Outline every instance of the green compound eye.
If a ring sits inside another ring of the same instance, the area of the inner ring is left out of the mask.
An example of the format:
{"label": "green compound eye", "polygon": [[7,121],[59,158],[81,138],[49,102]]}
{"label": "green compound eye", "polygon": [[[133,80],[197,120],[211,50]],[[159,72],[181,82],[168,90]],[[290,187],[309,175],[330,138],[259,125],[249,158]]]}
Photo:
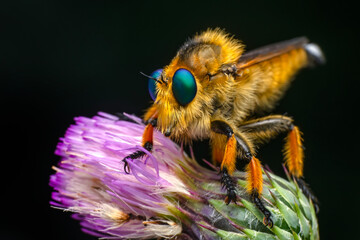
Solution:
{"label": "green compound eye", "polygon": [[155,71],[150,75],[152,78],[149,78],[148,83],[148,87],[149,93],[152,99],[155,101],[157,93],[156,95],[156,82],[153,78],[157,79],[161,76],[162,70],[163,69],[158,69]]}
{"label": "green compound eye", "polygon": [[172,91],[175,98],[180,105],[184,106],[191,102],[194,98],[196,94],[197,90],[197,87],[195,79],[191,72],[185,69],[180,68],[176,71],[173,76],[172,81]]}

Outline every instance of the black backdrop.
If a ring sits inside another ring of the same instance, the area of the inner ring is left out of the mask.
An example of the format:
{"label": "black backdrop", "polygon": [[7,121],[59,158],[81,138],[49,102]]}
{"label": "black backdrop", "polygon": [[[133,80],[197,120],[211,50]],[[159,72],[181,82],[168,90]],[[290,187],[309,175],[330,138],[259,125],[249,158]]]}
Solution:
{"label": "black backdrop", "polygon": [[[79,230],[78,223],[67,214],[49,207],[51,189],[48,185],[49,175],[53,173],[51,168],[59,159],[53,153],[58,140],[73,121],[73,117],[81,115],[92,116],[98,111],[135,113],[141,115],[150,102],[146,81],[138,71],[148,73],[167,64],[174,55],[179,46],[190,36],[209,27],[220,27],[242,39],[249,49],[298,36],[305,35],[322,47],[329,62],[323,67],[302,71],[274,112],[293,116],[304,133],[306,152],[305,176],[321,201],[319,219],[321,239],[351,239],[359,223],[358,190],[358,168],[354,167],[358,160],[358,128],[355,116],[358,109],[358,77],[359,30],[356,26],[356,14],[352,6],[343,1],[337,1],[335,5],[329,1],[267,1],[252,3],[248,1],[179,1],[171,3],[167,1],[103,1],[99,0],[79,1],[2,1],[0,8],[0,60],[2,135],[1,180],[1,212],[0,239],[94,239]],[[277,173],[284,176],[280,165],[282,140],[278,139],[262,148],[259,157]]]}

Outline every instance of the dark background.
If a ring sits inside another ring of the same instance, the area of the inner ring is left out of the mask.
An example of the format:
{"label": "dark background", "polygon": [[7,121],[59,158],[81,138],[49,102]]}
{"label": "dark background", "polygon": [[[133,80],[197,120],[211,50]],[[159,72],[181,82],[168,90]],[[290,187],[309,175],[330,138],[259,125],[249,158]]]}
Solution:
{"label": "dark background", "polygon": [[[171,3],[167,1],[94,1],[3,1],[0,6],[0,62],[2,129],[2,135],[1,180],[1,212],[0,239],[94,239],[81,232],[77,222],[70,218],[70,214],[49,207],[51,189],[48,184],[51,167],[60,159],[53,154],[58,140],[76,116],[94,116],[99,110],[111,113],[126,112],[141,115],[150,102],[146,80],[138,71],[148,73],[167,64],[185,40],[197,32],[210,27],[223,27],[245,43],[249,49],[303,35],[320,45],[326,54],[327,62],[325,66],[302,71],[274,112],[280,114],[287,113],[295,118],[297,124],[304,133],[306,152],[305,175],[321,202],[319,217],[321,239],[351,239],[359,224],[358,167],[358,128],[356,118],[359,103],[358,82],[359,29],[354,8],[343,1],[284,1],[267,1],[252,3],[248,1],[180,1]],[[260,149],[259,157],[280,175],[284,176],[280,166],[282,140],[278,139]]]}

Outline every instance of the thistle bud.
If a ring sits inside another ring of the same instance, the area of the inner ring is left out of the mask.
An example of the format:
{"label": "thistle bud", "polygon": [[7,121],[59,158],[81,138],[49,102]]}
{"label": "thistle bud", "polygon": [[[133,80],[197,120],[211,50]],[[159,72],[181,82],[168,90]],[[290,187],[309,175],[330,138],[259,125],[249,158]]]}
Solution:
{"label": "thistle bud", "polygon": [[[151,153],[141,146],[141,137],[145,127],[138,117],[126,115],[132,121],[124,121],[115,116],[104,113],[100,113],[92,118],[80,117],[75,118],[75,124],[70,127],[56,148],[56,154],[61,156],[61,161],[53,168],[57,172],[50,177],[50,184],[53,189],[51,206],[72,212],[75,219],[79,220],[83,231],[103,239],[281,239],[319,239],[317,220],[313,204],[303,194],[294,181],[284,179],[264,170],[262,173],[264,182],[262,200],[271,213],[274,224],[272,228],[265,226],[262,221],[263,215],[252,202],[247,192],[247,174],[236,170],[233,177],[236,181],[238,199],[237,204],[231,203],[227,206],[225,202],[226,192],[222,187],[218,168],[209,163],[209,168],[202,167],[180,147],[159,132],[154,131],[154,145]],[[130,174],[125,173],[123,157],[140,150],[148,154],[140,159],[128,160]]]}

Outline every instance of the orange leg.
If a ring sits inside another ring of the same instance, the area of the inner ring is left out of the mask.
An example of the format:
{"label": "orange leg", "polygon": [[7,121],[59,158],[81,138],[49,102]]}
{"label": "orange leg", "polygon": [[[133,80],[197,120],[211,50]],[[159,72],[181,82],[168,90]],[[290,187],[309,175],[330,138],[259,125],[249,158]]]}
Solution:
{"label": "orange leg", "polygon": [[[231,127],[224,121],[218,120],[211,122],[211,129],[215,134],[212,135],[213,151],[213,157],[215,161],[221,163],[221,182],[227,191],[227,196],[224,201],[228,204],[232,201],[236,204],[236,190],[234,182],[231,177],[236,168],[236,164],[237,142],[234,133]],[[224,147],[223,137],[222,135],[226,136],[226,142]],[[218,143],[222,143],[221,145]]]}
{"label": "orange leg", "polygon": [[264,215],[264,216],[263,222],[265,226],[273,227],[273,222],[271,219],[271,215],[270,211],[268,211],[260,200],[263,188],[263,181],[261,168],[261,164],[259,160],[253,156],[252,157],[249,163],[246,168],[247,174],[247,191],[251,196],[253,201],[257,207]]}
{"label": "orange leg", "polygon": [[[146,150],[151,151],[153,147],[153,131],[154,127],[153,125],[156,121],[153,120],[152,123],[147,124],[144,131],[142,138],[142,145]],[[127,156],[122,160],[124,163],[124,169],[125,173],[129,174],[130,172],[130,167],[127,161],[127,159],[137,159],[142,157],[146,155],[146,153],[142,151],[137,151]]]}
{"label": "orange leg", "polygon": [[263,185],[263,181],[261,168],[261,164],[259,160],[253,156],[250,161],[246,168],[247,176],[247,192],[250,194],[254,194],[252,193],[257,192],[259,196],[260,195],[262,194]]}
{"label": "orange leg", "polygon": [[[144,147],[147,151],[151,152],[153,147],[153,132],[155,125],[156,127],[157,121],[158,112],[155,104],[149,108],[144,117],[144,120],[147,125],[146,124],[142,138],[142,147]],[[130,172],[130,167],[127,161],[127,159],[137,159],[142,157],[146,155],[146,153],[142,151],[137,151],[127,156],[122,160],[124,163],[124,169],[125,173],[129,174]]]}
{"label": "orange leg", "polygon": [[[236,170],[236,159],[238,150],[241,154],[241,158],[249,162],[246,170],[248,175],[247,182],[248,182],[247,189],[252,198],[252,200],[260,211],[264,214],[264,224],[272,227],[273,223],[271,219],[271,213],[268,211],[260,200],[263,186],[263,182],[260,161],[253,156],[250,144],[245,137],[240,134],[235,135],[231,127],[223,121],[213,121],[211,124],[211,129],[216,133],[226,135],[227,139],[221,163],[221,172],[222,176],[221,180],[227,191],[227,196],[224,201],[228,204],[232,201],[236,204],[236,194],[235,185],[231,178],[232,173]],[[213,143],[213,152],[218,156],[214,156],[215,160],[219,161],[220,151],[221,147],[214,145],[216,139]]]}
{"label": "orange leg", "polygon": [[246,132],[246,134],[257,142],[265,142],[274,137],[278,134],[282,132],[288,132],[284,148],[285,163],[290,173],[298,184],[300,188],[306,196],[312,200],[315,206],[316,210],[318,210],[318,201],[308,186],[303,179],[303,168],[304,164],[303,162],[304,156],[301,133],[297,126],[294,125],[292,119],[288,117],[279,115],[273,115],[253,120],[246,122],[240,126],[240,130]]}
{"label": "orange leg", "polygon": [[225,149],[223,159],[221,165],[221,169],[222,171],[225,167],[226,168],[229,174],[232,175],[236,168],[236,142],[235,135],[232,135],[232,136],[228,138]]}
{"label": "orange leg", "polygon": [[235,185],[231,177],[236,168],[236,140],[234,135],[230,136],[232,137],[229,137],[226,144],[222,162],[221,165],[221,170],[222,176],[221,181],[226,189],[227,191],[227,196],[225,199],[226,204],[229,204],[232,200],[235,204],[236,202],[236,192]]}
{"label": "orange leg", "polygon": [[142,138],[142,146],[149,151],[153,150],[152,149],[153,143],[153,130],[154,126],[150,123],[146,125]]}
{"label": "orange leg", "polygon": [[285,162],[288,168],[290,173],[294,178],[300,188],[304,194],[306,196],[311,199],[314,205],[316,212],[320,211],[319,210],[319,202],[317,198],[313,193],[308,185],[304,180],[303,175],[303,167],[304,163],[303,162],[304,156],[302,142],[302,134],[296,126],[293,127],[288,134],[284,148]]}
{"label": "orange leg", "polygon": [[284,148],[285,161],[291,175],[297,178],[299,178],[303,176],[303,158],[304,158],[302,142],[301,133],[298,128],[299,127],[293,126],[292,129],[288,134]]}

